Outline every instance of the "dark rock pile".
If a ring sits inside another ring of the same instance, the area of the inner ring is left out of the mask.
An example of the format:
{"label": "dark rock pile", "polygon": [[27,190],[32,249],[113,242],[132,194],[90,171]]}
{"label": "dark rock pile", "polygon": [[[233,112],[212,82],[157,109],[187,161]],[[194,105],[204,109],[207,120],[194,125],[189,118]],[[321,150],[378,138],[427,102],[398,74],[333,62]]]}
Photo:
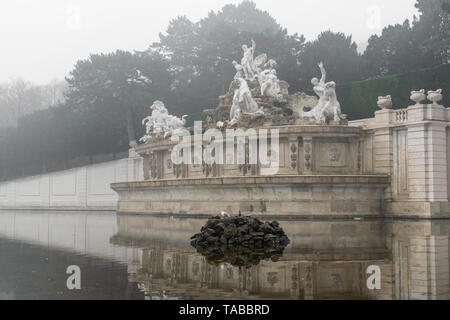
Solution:
{"label": "dark rock pile", "polygon": [[262,222],[256,218],[252,217],[228,217],[222,218],[218,216],[208,219],[206,225],[201,228],[201,232],[191,237],[191,245],[196,248],[198,252],[206,257],[208,262],[213,264],[228,263],[235,266],[249,267],[257,264],[262,260],[270,259],[276,262],[282,255],[283,251],[290,241],[277,221],[269,222]]}

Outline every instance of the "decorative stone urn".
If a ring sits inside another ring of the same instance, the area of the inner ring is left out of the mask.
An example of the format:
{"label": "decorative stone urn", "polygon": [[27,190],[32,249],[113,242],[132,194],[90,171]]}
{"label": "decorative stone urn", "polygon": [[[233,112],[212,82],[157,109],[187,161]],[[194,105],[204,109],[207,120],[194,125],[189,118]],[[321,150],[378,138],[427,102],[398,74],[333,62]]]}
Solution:
{"label": "decorative stone urn", "polygon": [[420,91],[411,91],[411,93],[410,100],[414,101],[416,104],[417,105],[422,104],[420,103],[426,99],[425,89],[421,89]]}
{"label": "decorative stone urn", "polygon": [[390,109],[388,108],[392,107],[392,100],[391,95],[386,95],[388,96],[379,96],[378,99],[377,105],[382,109]]}
{"label": "decorative stone urn", "polygon": [[442,100],[442,89],[439,89],[435,91],[428,91],[428,95],[427,99],[432,102],[433,102],[433,106],[434,105],[438,104],[436,103]]}

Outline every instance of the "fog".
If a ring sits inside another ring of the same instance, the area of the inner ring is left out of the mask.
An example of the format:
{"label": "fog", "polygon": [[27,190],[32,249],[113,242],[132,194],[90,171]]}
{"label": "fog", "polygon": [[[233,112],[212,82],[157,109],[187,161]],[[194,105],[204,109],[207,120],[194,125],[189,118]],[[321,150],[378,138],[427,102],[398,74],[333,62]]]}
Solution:
{"label": "fog", "polygon": [[[0,5],[0,37],[1,41],[0,62],[0,83],[15,77],[21,77],[39,84],[46,83],[55,78],[62,79],[68,74],[77,60],[85,58],[91,53],[109,52],[117,49],[132,50],[144,50],[153,42],[158,40],[158,33],[164,32],[170,20],[179,15],[185,15],[194,22],[206,16],[208,12],[220,10],[225,4],[242,2],[234,0],[201,0],[189,1],[171,0],[159,1],[137,0],[120,1],[102,0],[89,1],[85,0],[43,0],[39,1],[25,0],[1,0]],[[329,29],[352,35],[357,44],[363,49],[370,35],[381,32],[383,27],[390,24],[402,23],[406,18],[410,19],[417,13],[414,7],[415,0],[347,0],[343,1],[329,0],[316,1],[312,0],[293,1],[289,0],[255,0],[258,8],[268,11],[276,20],[290,32],[304,34],[307,40],[312,40],[322,31]]]}

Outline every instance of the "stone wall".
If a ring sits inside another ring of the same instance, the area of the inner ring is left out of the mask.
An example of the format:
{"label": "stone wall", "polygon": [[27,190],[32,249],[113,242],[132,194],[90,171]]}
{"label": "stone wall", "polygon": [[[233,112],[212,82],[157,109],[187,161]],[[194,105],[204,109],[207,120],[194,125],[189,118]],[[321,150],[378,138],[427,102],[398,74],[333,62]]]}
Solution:
{"label": "stone wall", "polygon": [[233,214],[241,213],[268,216],[310,216],[315,215],[324,217],[329,216],[382,216],[381,200],[383,191],[389,181],[388,177],[373,175],[282,175],[284,176],[236,177],[160,180],[113,184],[113,188],[119,193],[120,197],[117,209],[119,212],[138,213],[191,214],[210,216],[223,210]]}
{"label": "stone wall", "polygon": [[449,198],[450,190],[448,186],[450,174],[449,166],[450,136],[448,127],[450,123],[450,108],[435,104],[417,104],[404,109],[385,109],[375,112],[375,118],[352,121],[349,125],[362,127],[366,133],[364,143],[364,160],[365,170],[391,175],[391,185],[384,191],[384,208],[387,214],[429,217],[450,217]]}
{"label": "stone wall", "polygon": [[36,208],[90,210],[90,209],[115,210],[117,203],[117,194],[109,187],[112,182],[142,180],[142,160],[134,154],[130,154],[130,158],[113,161],[56,172],[13,180],[12,181],[0,182],[0,209],[31,209]]}

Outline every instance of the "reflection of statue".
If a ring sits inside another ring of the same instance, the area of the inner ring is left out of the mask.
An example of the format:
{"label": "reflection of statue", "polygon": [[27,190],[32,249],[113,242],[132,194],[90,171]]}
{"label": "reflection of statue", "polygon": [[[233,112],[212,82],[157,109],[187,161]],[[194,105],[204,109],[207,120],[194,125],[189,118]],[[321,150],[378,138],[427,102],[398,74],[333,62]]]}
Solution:
{"label": "reflection of statue", "polygon": [[254,100],[251,95],[251,93],[246,81],[245,79],[239,78],[239,88],[235,91],[232,105],[230,113],[230,120],[235,122],[239,118],[240,114],[253,114],[259,111],[257,103]]}
{"label": "reflection of statue", "polygon": [[341,114],[340,104],[337,99],[335,89],[336,85],[333,81],[326,83],[326,71],[324,67],[322,61],[318,65],[321,71],[321,79],[313,78],[311,81],[314,87],[312,88],[319,98],[318,104],[310,111],[306,112],[302,111],[299,115],[303,118],[307,118],[326,122],[330,120],[339,121],[346,118]]}
{"label": "reflection of statue", "polygon": [[152,137],[166,137],[175,133],[181,136],[181,132],[186,122],[186,115],[181,118],[181,119],[175,116],[169,114],[167,109],[162,101],[155,101],[150,108],[152,110],[152,114],[142,120],[142,124],[146,126],[146,135],[139,140],[147,143]]}

